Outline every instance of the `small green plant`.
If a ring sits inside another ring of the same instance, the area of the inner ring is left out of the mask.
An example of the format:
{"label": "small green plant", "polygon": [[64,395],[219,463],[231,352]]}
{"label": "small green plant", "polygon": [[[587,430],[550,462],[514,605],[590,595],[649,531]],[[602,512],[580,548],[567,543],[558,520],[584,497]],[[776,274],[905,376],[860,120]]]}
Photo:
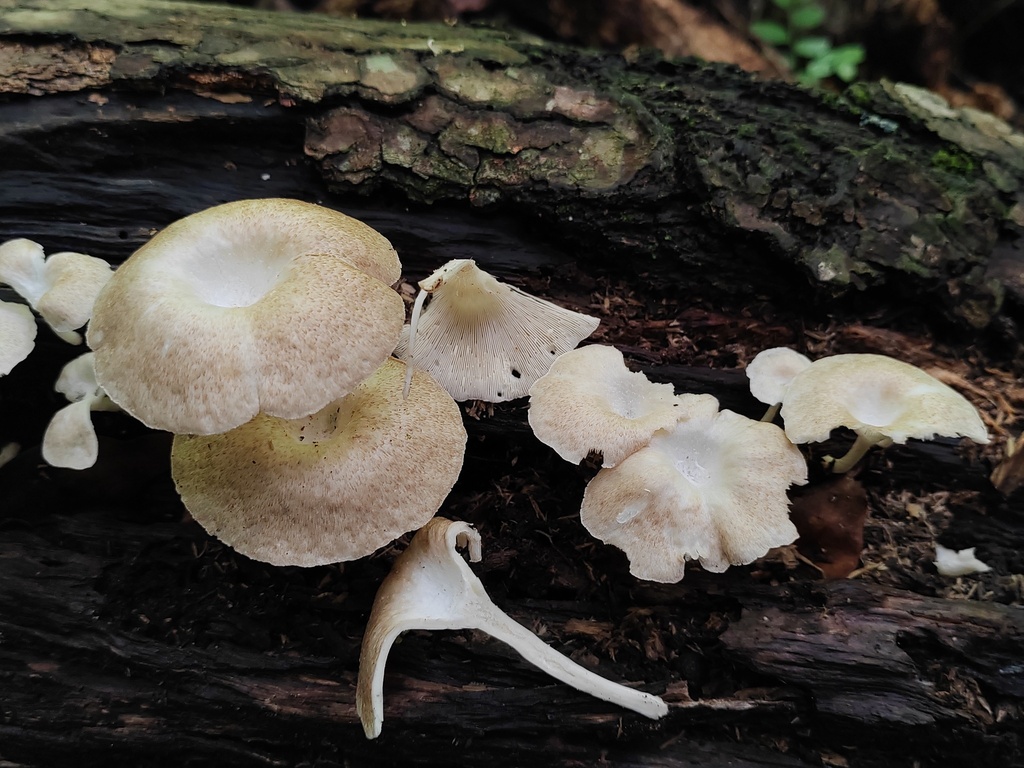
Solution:
{"label": "small green plant", "polygon": [[825,7],[815,0],[771,0],[780,20],[762,19],[752,23],[750,29],[752,33],[766,43],[776,48],[802,83],[812,85],[830,77],[835,77],[845,82],[851,82],[856,78],[859,65],[863,62],[865,54],[863,46],[856,44],[848,44],[835,47],[827,36],[815,33],[824,22],[827,14]]}

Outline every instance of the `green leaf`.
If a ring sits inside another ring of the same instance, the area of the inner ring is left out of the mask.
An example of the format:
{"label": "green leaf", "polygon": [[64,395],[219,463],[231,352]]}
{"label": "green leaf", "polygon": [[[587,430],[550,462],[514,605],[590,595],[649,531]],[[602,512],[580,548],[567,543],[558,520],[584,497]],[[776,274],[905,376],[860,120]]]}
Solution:
{"label": "green leaf", "polygon": [[826,12],[825,8],[819,5],[808,5],[792,12],[789,17],[789,26],[794,29],[805,30],[813,29],[820,26],[824,21],[826,17]]}
{"label": "green leaf", "polygon": [[776,46],[785,45],[789,43],[790,38],[789,33],[786,28],[776,22],[763,20],[751,24],[750,28],[750,32],[769,45]]}
{"label": "green leaf", "polygon": [[773,4],[776,7],[782,10],[788,10],[796,5],[802,1],[800,0],[772,0]]}
{"label": "green leaf", "polygon": [[804,71],[804,75],[814,81],[820,80],[828,77],[833,74],[833,63],[830,57],[827,56],[820,59],[810,61]]}
{"label": "green leaf", "polygon": [[832,52],[832,58],[837,64],[841,63],[856,66],[862,63],[865,58],[865,50],[860,44],[848,44],[835,48]]}
{"label": "green leaf", "polygon": [[832,45],[828,38],[821,36],[809,36],[798,39],[793,43],[792,48],[793,52],[802,57],[809,59],[818,59],[828,54],[832,51]]}

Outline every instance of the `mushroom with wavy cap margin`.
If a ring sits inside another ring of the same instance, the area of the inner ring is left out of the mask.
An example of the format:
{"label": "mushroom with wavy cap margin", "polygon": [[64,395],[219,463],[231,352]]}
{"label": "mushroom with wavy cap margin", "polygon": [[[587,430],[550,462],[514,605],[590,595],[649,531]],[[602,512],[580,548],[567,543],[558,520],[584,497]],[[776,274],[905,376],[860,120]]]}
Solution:
{"label": "mushroom with wavy cap margin", "polygon": [[312,566],[358,559],[429,521],[453,486],[461,470],[467,437],[457,403],[424,372],[414,375],[408,399],[401,396],[406,365],[391,358],[353,392],[305,418],[288,420],[263,414],[227,433],[209,436],[175,435],[170,468],[182,501],[196,520],[210,533],[249,557],[277,565]]}
{"label": "mushroom with wavy cap margin", "polygon": [[789,517],[788,486],[807,482],[807,466],[802,456],[778,427],[727,411],[701,414],[655,434],[648,445],[613,468],[600,470],[586,488],[581,509],[581,522],[592,535],[624,551],[630,562],[630,572],[639,578],[666,583],[682,580],[687,560],[695,560],[708,570],[721,573],[731,565],[746,564],[765,554],[770,548],[792,543],[798,534]]}
{"label": "mushroom with wavy cap margin", "polygon": [[148,426],[178,433],[212,434],[238,427],[260,412],[287,419],[304,417],[350,392],[388,358],[398,340],[404,320],[404,303],[390,286],[399,278],[400,262],[389,242],[369,226],[330,209],[292,199],[243,200],[218,206],[175,221],[138,250],[118,270],[99,295],[88,331],[88,343],[96,353],[96,378],[112,400]]}
{"label": "mushroom with wavy cap margin", "polygon": [[620,350],[604,345],[590,345],[564,353],[553,363],[550,370],[531,387],[528,421],[538,439],[555,450],[566,461],[577,464],[592,451],[601,452],[604,467],[611,467],[647,444],[658,430],[670,428],[682,419],[691,418],[702,408],[711,413],[718,411],[717,399],[709,395],[676,395],[672,385],[651,382],[643,373],[628,370]]}
{"label": "mushroom with wavy cap margin", "polygon": [[956,391],[915,366],[884,355],[870,354],[842,354],[816,360],[793,379],[786,390],[781,411],[786,434],[794,444],[826,441],[834,428],[847,427],[858,435],[847,454],[832,463],[832,472],[839,473],[850,470],[873,445],[903,444],[910,438],[929,440],[937,436],[964,436],[984,445],[989,439],[986,428],[974,406]]}
{"label": "mushroom with wavy cap margin", "polygon": [[0,244],[0,283],[7,283],[35,309],[54,332],[68,343],[80,344],[83,338],[76,331],[89,321],[97,295],[113,274],[110,264],[101,259],[76,252],[59,252],[46,257],[41,245],[28,239],[20,238]]}
{"label": "mushroom with wavy cap margin", "polygon": [[[421,282],[409,323],[395,354],[429,373],[458,401],[477,399],[489,402],[502,402],[525,396],[535,381],[546,372],[558,356],[574,347],[597,328],[599,319],[557,306],[500,281],[481,269],[470,259],[456,259],[447,263]],[[424,301],[429,295],[430,303],[423,309]]]}
{"label": "mushroom with wavy cap margin", "polygon": [[361,647],[356,697],[357,711],[368,739],[380,735],[383,721],[383,681],[387,657],[397,636],[407,630],[478,629],[511,646],[528,661],[562,682],[586,693],[656,720],[668,713],[668,706],[659,697],[609,681],[585,669],[553,649],[494,605],[480,581],[457,551],[457,547],[468,548],[470,560],[477,563],[481,558],[481,536],[467,523],[434,518],[414,536],[409,546],[396,560],[391,571],[378,590]]}

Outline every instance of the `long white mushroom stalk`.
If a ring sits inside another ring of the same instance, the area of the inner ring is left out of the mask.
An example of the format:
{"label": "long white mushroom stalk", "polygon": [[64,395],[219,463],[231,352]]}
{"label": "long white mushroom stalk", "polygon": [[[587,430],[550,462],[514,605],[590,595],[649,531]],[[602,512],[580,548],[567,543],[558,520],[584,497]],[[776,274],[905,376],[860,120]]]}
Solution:
{"label": "long white mushroom stalk", "polygon": [[356,696],[358,713],[368,738],[375,738],[380,734],[383,721],[383,680],[388,653],[398,635],[409,629],[479,629],[511,646],[527,660],[555,678],[581,691],[656,720],[668,713],[668,706],[659,697],[609,681],[585,669],[553,649],[498,608],[489,598],[482,584],[458,552],[459,547],[466,548],[472,562],[481,560],[481,542],[479,533],[466,523],[434,518],[416,534],[409,546],[396,560],[392,570],[378,591],[362,643]]}

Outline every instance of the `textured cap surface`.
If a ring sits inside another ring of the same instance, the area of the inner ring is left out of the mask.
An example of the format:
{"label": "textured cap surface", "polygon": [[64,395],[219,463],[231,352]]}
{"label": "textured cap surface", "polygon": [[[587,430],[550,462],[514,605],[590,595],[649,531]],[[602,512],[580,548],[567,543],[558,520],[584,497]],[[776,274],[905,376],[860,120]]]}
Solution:
{"label": "textured cap surface", "polygon": [[[397,341],[404,318],[404,302],[384,281],[397,274],[398,262],[387,240],[363,224],[331,210],[295,201],[267,200],[229,203],[171,224],[121,266],[100,294],[88,333],[89,346],[95,350],[98,381],[116,403],[149,426],[181,433],[213,434],[239,426],[260,412],[292,419],[309,414],[350,391],[389,356]],[[381,267],[371,257],[375,248],[387,264]]]}
{"label": "textured cap surface", "polygon": [[845,354],[818,359],[795,377],[787,389],[781,411],[787,436],[794,443],[819,442],[827,439],[832,430],[842,426],[856,431],[890,438],[894,443],[905,443],[908,438],[930,439],[936,435],[968,437],[979,443],[988,443],[987,431],[976,409],[959,393],[913,365],[883,355],[869,354]]}
{"label": "textured cap surface", "polygon": [[672,384],[651,383],[642,373],[630,371],[626,366],[621,352],[613,347],[602,345],[590,345],[564,353],[552,365],[550,370],[534,384],[530,391],[529,423],[539,440],[552,448],[565,460],[577,464],[592,451],[602,452],[604,466],[611,467],[648,443],[657,430],[670,428],[679,421],[704,411],[715,413],[718,408],[717,400],[709,395],[676,396]]}
{"label": "textured cap surface", "polygon": [[687,560],[697,560],[709,571],[720,572],[732,565],[748,563],[765,554],[770,548],[794,542],[798,533],[789,518],[788,486],[806,483],[807,467],[801,454],[775,425],[754,421],[728,411],[682,422],[671,430],[658,433],[646,448],[639,450],[614,468],[601,470],[587,486],[581,510],[582,524],[596,537],[625,551],[630,561],[630,572],[640,578],[669,583],[682,579]]}
{"label": "textured cap surface", "polygon": [[348,396],[305,418],[289,420],[263,415],[221,436],[175,435],[172,451],[172,474],[186,507],[207,531],[249,557],[274,564],[308,566],[352,560],[367,555],[406,532],[421,527],[433,516],[454,484],[462,465],[466,438],[459,407],[427,374],[415,372],[408,399],[401,398],[406,365],[391,358]]}

